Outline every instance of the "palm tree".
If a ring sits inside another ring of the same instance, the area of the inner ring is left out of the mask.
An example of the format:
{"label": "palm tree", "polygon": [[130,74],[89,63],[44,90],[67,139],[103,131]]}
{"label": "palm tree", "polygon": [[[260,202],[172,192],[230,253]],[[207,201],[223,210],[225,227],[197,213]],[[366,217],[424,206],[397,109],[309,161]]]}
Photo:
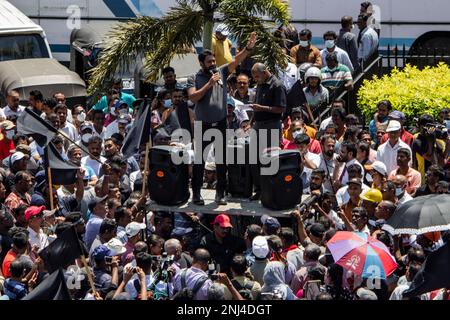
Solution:
{"label": "palm tree", "polygon": [[89,93],[97,97],[106,89],[105,85],[118,68],[126,68],[142,54],[146,56],[145,68],[149,75],[149,80],[155,80],[162,68],[168,65],[175,55],[185,53],[186,49],[194,47],[196,43],[202,40],[204,49],[210,49],[215,15],[220,17],[220,20],[226,24],[232,37],[244,43],[252,31],[256,31],[258,40],[252,57],[265,63],[271,71],[275,71],[286,66],[288,58],[283,51],[279,41],[273,34],[274,26],[287,25],[289,18],[289,8],[286,0],[177,0],[177,6],[170,8],[166,15],[160,18],[144,16],[116,25],[108,35],[98,64],[92,71],[89,89]]}

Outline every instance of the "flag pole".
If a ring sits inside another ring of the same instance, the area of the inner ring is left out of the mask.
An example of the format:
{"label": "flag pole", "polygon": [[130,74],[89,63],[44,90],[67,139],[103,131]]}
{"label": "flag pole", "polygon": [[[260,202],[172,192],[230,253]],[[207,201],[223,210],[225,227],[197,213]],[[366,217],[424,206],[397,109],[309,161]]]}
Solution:
{"label": "flag pole", "polygon": [[[142,191],[142,196],[146,193],[146,189],[148,173],[149,161],[149,152],[151,145],[151,138],[150,136],[149,142],[146,143],[145,155],[144,168],[143,176]],[[146,227],[145,230],[145,239],[149,238],[148,237],[148,222],[147,213],[145,209],[144,218]]]}
{"label": "flag pole", "polygon": [[83,253],[80,257],[83,263],[88,279],[90,285],[93,292],[94,297],[96,298],[100,297],[99,293],[96,291],[92,275],[88,267],[87,261],[85,256]]}
{"label": "flag pole", "polygon": [[49,190],[50,209],[53,210],[54,208],[53,190],[52,181],[51,168],[49,162],[48,150],[49,146],[47,145],[44,150],[45,164],[47,167],[47,174]]}

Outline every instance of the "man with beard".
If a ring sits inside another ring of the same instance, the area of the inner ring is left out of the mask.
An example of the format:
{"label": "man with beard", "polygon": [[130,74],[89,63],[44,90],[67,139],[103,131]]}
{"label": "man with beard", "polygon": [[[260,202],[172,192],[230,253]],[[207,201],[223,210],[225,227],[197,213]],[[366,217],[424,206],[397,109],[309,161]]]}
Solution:
{"label": "man with beard", "polygon": [[[81,165],[85,167],[90,167],[94,172],[97,177],[99,177],[101,165],[103,163],[107,160],[105,158],[101,156],[102,148],[102,138],[99,138],[101,137],[95,135],[90,138],[88,144],[88,150],[90,154],[86,156],[81,159]],[[92,158],[92,156],[94,157],[96,158]]]}
{"label": "man with beard", "polygon": [[355,143],[346,141],[341,144],[338,157],[335,160],[335,169],[333,175],[333,187],[337,190],[342,186],[347,184],[349,180],[348,167],[353,164],[358,164],[361,168],[361,172],[364,172],[364,168],[361,165],[356,159],[357,153],[357,148]]}
{"label": "man with beard", "polygon": [[218,214],[213,223],[213,233],[210,233],[204,236],[201,241],[200,246],[206,249],[211,253],[211,257],[215,262],[216,264],[220,265],[220,272],[225,273],[229,272],[232,259],[235,254],[245,253],[246,247],[244,240],[235,236],[231,235],[231,229],[233,226],[230,222],[230,217],[224,214]]}
{"label": "man with beard", "polygon": [[[116,138],[112,137],[111,138],[105,139],[104,144],[105,156],[107,160],[106,163],[111,164],[115,158],[119,157],[124,160],[120,151],[119,141]],[[131,172],[133,172],[139,170],[139,166],[137,162],[134,157],[129,157],[131,158],[126,159],[126,163],[127,167],[126,172],[128,176]]]}
{"label": "man with beard", "polygon": [[215,200],[218,205],[226,205],[225,194],[226,185],[225,144],[225,140],[227,124],[227,78],[246,57],[256,44],[256,34],[254,31],[250,36],[246,47],[238,53],[232,62],[217,69],[216,59],[214,55],[209,49],[198,55],[201,69],[195,76],[190,78],[188,82],[188,89],[189,100],[195,103],[195,112],[196,120],[201,123],[202,133],[202,137],[195,137],[196,144],[195,148],[196,158],[193,168],[193,177],[192,182],[193,200],[194,204],[201,205],[205,205],[200,193],[201,186],[203,182],[205,159],[203,159],[204,150],[212,143],[208,141],[203,141],[203,134],[209,129],[215,129],[220,131],[222,143],[216,140],[214,142],[218,181]]}
{"label": "man with beard", "polygon": [[81,164],[82,156],[82,152],[81,148],[74,144],[70,145],[67,151],[67,156],[70,162],[71,162],[81,167],[85,170],[85,178],[87,178],[89,183],[89,185],[95,186],[96,183],[98,179],[97,175],[95,173],[91,167],[84,165]]}
{"label": "man with beard", "polygon": [[326,134],[321,137],[320,141],[321,145],[320,164],[318,168],[324,169],[326,175],[325,180],[323,185],[326,191],[335,193],[337,190],[334,189],[332,183],[332,177],[335,166],[335,161],[334,161],[337,156],[334,151],[335,151],[335,146],[336,142],[335,137],[331,135]]}

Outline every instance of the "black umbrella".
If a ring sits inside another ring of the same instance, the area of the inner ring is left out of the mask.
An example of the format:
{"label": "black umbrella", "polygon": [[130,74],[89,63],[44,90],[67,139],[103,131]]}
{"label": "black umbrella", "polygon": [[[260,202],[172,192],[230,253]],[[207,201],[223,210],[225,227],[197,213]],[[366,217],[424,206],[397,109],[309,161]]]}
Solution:
{"label": "black umbrella", "polygon": [[421,196],[407,202],[398,207],[391,218],[386,223],[383,227],[383,229],[394,235],[403,234],[423,234],[423,233],[439,231],[450,230],[450,195],[446,194],[431,194],[433,195]]}

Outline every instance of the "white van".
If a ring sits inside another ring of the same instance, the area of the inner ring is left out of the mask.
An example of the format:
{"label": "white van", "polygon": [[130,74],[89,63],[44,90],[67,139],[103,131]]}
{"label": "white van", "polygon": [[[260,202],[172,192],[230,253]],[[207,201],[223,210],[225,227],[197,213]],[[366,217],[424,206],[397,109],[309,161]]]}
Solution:
{"label": "white van", "polygon": [[4,0],[0,0],[0,102],[3,101],[9,90],[18,90],[22,102],[27,100],[31,90],[40,90],[45,97],[51,97],[54,93],[61,92],[65,94],[69,106],[84,102],[86,97],[86,87],[84,81],[75,73],[70,71],[53,58],[44,30],[26,16],[9,2]]}

